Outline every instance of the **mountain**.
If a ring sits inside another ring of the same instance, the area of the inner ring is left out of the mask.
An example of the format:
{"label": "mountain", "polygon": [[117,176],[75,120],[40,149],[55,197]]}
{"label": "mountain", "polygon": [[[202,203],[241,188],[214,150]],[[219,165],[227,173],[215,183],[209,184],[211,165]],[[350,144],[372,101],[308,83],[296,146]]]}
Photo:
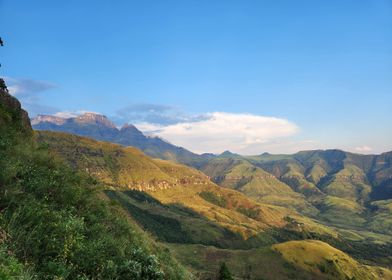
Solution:
{"label": "mountain", "polygon": [[[351,229],[357,229],[375,231],[382,234],[391,234],[388,216],[391,212],[387,206],[391,197],[392,176],[391,161],[391,152],[378,155],[365,155],[355,154],[338,150],[317,150],[299,152],[292,155],[278,155],[264,154],[257,156],[243,156],[227,153],[223,154],[211,159],[201,166],[201,170],[210,176],[219,185],[236,189],[257,200],[276,205],[289,206],[308,216],[316,218],[326,224]],[[384,228],[380,225],[384,223]]]}
{"label": "mountain", "polygon": [[[170,244],[169,246],[173,251],[176,258],[182,259],[184,263],[191,267],[198,267],[202,271],[195,275],[200,277],[205,275],[205,279],[213,279],[215,273],[219,268],[214,259],[219,259],[230,267],[234,275],[238,279],[277,279],[281,280],[298,279],[310,280],[319,279],[392,279],[392,272],[386,268],[365,265],[357,261],[345,253],[321,241],[311,240],[298,240],[294,241],[290,241],[266,247],[249,250],[233,250],[221,249],[213,247],[206,247],[199,245],[192,245]],[[196,254],[199,258],[194,258]]]}
{"label": "mountain", "polygon": [[[106,198],[121,206],[126,214],[160,242],[164,243],[176,258],[193,271],[198,279],[209,279],[214,276],[221,262],[227,262],[236,278],[267,279],[344,279],[351,277],[358,279],[390,279],[390,270],[376,266],[366,266],[361,263],[390,266],[389,260],[392,238],[388,235],[378,234],[343,228],[324,226],[316,220],[300,214],[290,205],[277,206],[266,202],[258,202],[247,197],[243,189],[228,185],[224,187],[220,187],[210,181],[210,177],[195,169],[169,161],[150,158],[137,149],[63,133],[43,131],[36,131],[36,140],[44,147],[49,147],[55,157],[65,160],[75,171],[84,170],[101,183]],[[288,199],[303,201],[307,197],[293,191],[289,186],[282,183],[271,175],[243,160],[222,158],[223,163],[217,161],[218,170],[226,170],[230,172],[239,168],[242,173],[259,184],[257,176],[263,175],[272,180],[262,185],[260,198],[274,194],[284,196]],[[309,260],[303,263],[296,261],[292,256],[304,254],[303,250],[310,253]],[[380,208],[379,215],[387,220],[389,203],[375,206]],[[307,239],[316,239],[325,241],[312,242]],[[276,186],[276,190],[270,189],[270,185]],[[381,227],[376,222],[373,227]],[[298,240],[292,246],[292,240]]]}
{"label": "mountain", "polygon": [[209,176],[213,181],[221,186],[237,190],[243,193],[249,197],[257,201],[292,208],[302,213],[313,215],[317,213],[317,209],[305,200],[304,195],[296,192],[286,184],[278,180],[276,177],[260,168],[253,165],[249,162],[234,155],[231,159],[231,155],[226,152],[217,158],[211,160],[199,169]]}
{"label": "mountain", "polygon": [[[265,243],[270,230],[288,229],[291,225],[287,220],[297,220],[305,223],[306,218],[287,208],[261,203],[257,203],[239,192],[217,186],[203,173],[195,169],[168,161],[150,158],[134,147],[125,147],[115,144],[103,142],[68,134],[44,131],[36,131],[36,138],[38,142],[48,146],[56,155],[67,161],[77,170],[85,170],[94,177],[107,186],[109,196],[128,204],[132,202],[139,207],[140,199],[156,201],[156,205],[150,210],[152,214],[162,213],[163,217],[177,220],[184,234],[191,243],[195,242],[206,245],[213,245],[224,248],[247,248]],[[322,234],[334,235],[328,231],[310,220],[302,228],[307,231],[316,231]],[[162,236],[163,232],[174,230],[169,228],[154,233],[165,242],[172,240]],[[159,209],[159,205],[175,205],[177,212],[163,208]],[[135,191],[144,192],[144,196]],[[147,210],[145,204],[142,210]],[[167,228],[164,223],[161,228]]]}
{"label": "mountain", "polygon": [[200,165],[212,155],[197,155],[181,147],[176,146],[158,137],[150,137],[146,136],[134,126],[130,124],[125,125],[119,129],[105,116],[93,113],[85,113],[77,117],[67,118],[54,117],[54,116],[40,115],[32,119],[33,128],[37,130],[44,130],[64,132],[87,137],[102,141],[106,141],[120,144],[126,146],[132,146],[138,148],[148,155],[154,157],[173,161],[196,167]]}
{"label": "mountain", "polygon": [[[32,120],[33,127],[37,130],[34,137],[41,148],[49,149],[53,157],[65,162],[76,172],[88,173],[99,186],[101,198],[119,206],[128,217],[160,243],[168,247],[174,256],[200,279],[213,278],[221,262],[227,262],[235,271],[235,277],[275,279],[279,275],[280,279],[300,278],[305,279],[389,279],[390,271],[376,266],[392,267],[390,255],[392,248],[392,210],[391,153],[376,155],[360,155],[337,150],[302,151],[291,155],[275,155],[266,153],[254,156],[244,156],[227,151],[219,155],[204,154],[197,155],[158,138],[144,136],[134,125],[126,125],[119,129],[104,116],[95,114],[87,114],[74,118],[62,119],[45,116]],[[300,263],[295,256],[310,253],[312,257]],[[270,265],[274,266],[275,274],[268,273]],[[51,132],[42,130],[63,131],[68,133]],[[268,265],[259,265],[265,261]],[[97,140],[82,137],[83,135]]]}
{"label": "mountain", "polygon": [[18,100],[10,95],[3,86],[0,90],[0,241],[0,279],[147,279],[192,279],[191,274],[180,265],[166,249],[151,239],[138,225],[122,212],[121,208],[109,203],[103,199],[99,184],[81,169],[76,172],[67,165],[50,155],[48,149],[38,144],[35,140],[27,113],[22,109]]}

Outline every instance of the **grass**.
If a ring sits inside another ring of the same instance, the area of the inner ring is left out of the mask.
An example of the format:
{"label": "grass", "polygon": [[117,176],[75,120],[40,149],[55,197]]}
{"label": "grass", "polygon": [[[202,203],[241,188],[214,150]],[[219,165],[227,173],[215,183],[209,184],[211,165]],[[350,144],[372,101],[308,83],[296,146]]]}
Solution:
{"label": "grass", "polygon": [[[27,120],[27,114],[20,109],[20,104],[6,92],[0,90],[0,186],[0,275],[1,279],[124,279],[189,279],[189,274],[163,249],[144,234],[140,234],[135,223],[131,223],[122,213],[120,209],[99,198],[97,181],[79,170],[73,170],[56,158],[49,154],[47,147],[39,146],[32,137],[32,132]],[[107,163],[109,167],[113,169],[113,161]]]}
{"label": "grass", "polygon": [[305,271],[298,270],[294,266],[282,259],[278,253],[268,247],[249,250],[239,250],[219,249],[214,247],[199,245],[167,244],[170,250],[176,258],[181,259],[182,263],[188,267],[199,279],[214,279],[219,269],[220,263],[225,262],[235,279],[280,279],[284,280],[293,279],[313,279],[312,274]]}
{"label": "grass", "polygon": [[333,279],[391,279],[392,275],[391,271],[378,267],[373,267],[362,265],[343,252],[334,248],[326,243],[315,240],[304,240],[302,241],[291,241],[280,244],[274,245],[273,249],[280,253],[284,259],[293,265],[301,269],[312,273],[319,276],[316,278]]}
{"label": "grass", "polygon": [[247,196],[259,202],[269,204],[287,207],[298,211],[302,213],[313,214],[317,213],[317,209],[310,204],[306,202],[304,196],[301,195],[293,191],[290,187],[273,176],[260,168],[256,167],[247,161],[242,159],[218,158],[217,159],[211,160],[207,164],[202,167],[202,171],[208,175],[218,184],[224,187],[236,190],[242,192]]}
{"label": "grass", "polygon": [[349,200],[337,197],[331,196],[326,196],[323,200],[320,209],[320,213],[318,216],[318,218],[326,221],[332,224],[339,225],[356,227],[357,228],[363,226],[366,222],[366,209],[362,206],[356,202]]}

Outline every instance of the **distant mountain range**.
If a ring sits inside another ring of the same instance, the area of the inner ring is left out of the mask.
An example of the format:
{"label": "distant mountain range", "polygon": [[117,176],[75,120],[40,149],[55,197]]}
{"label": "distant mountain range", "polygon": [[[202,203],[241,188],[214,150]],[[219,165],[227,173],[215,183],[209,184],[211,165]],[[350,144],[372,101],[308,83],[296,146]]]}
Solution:
{"label": "distant mountain range", "polygon": [[35,130],[44,130],[64,132],[87,137],[102,141],[117,143],[126,146],[131,146],[136,147],[151,157],[174,161],[180,163],[196,167],[200,167],[204,162],[213,155],[208,154],[200,155],[191,152],[181,147],[176,146],[158,137],[150,137],[145,135],[133,125],[127,124],[118,129],[106,116],[100,114],[90,113],[85,113],[79,116],[70,118],[65,118],[47,115],[39,115],[31,120],[32,125]]}
{"label": "distant mountain range", "polygon": [[[100,140],[138,148],[151,157],[174,161],[180,163],[200,169],[210,176],[214,182],[227,186],[233,184],[233,177],[239,180],[233,189],[240,189],[248,183],[247,192],[251,189],[254,196],[257,192],[249,186],[249,180],[255,185],[260,186],[260,181],[270,180],[274,179],[261,177],[259,173],[271,174],[282,182],[288,185],[295,191],[309,197],[319,197],[324,194],[337,196],[346,199],[353,199],[361,204],[373,199],[392,199],[392,152],[375,155],[361,155],[338,150],[325,150],[304,151],[291,155],[273,155],[266,153],[255,156],[243,156],[226,151],[220,155],[206,154],[198,155],[184,148],[176,146],[158,137],[150,137],[145,135],[133,125],[127,124],[119,129],[104,115],[92,113],[86,113],[77,117],[69,118],[63,118],[54,116],[40,115],[31,121],[33,128],[37,130],[44,130],[65,132]],[[339,186],[343,180],[345,185],[343,189]],[[254,176],[245,180],[246,174]],[[274,189],[273,194],[277,194],[278,190]]]}
{"label": "distant mountain range", "polygon": [[[252,266],[252,276],[268,276],[268,270],[256,271],[263,258],[280,256],[275,260],[279,279],[290,279],[285,264],[281,264],[282,258],[297,264],[297,254],[309,249],[322,256],[305,270],[323,274],[330,273],[334,277],[324,279],[380,279],[383,272],[378,270],[374,277],[364,271],[357,275],[328,262],[324,264],[322,260],[339,255],[335,263],[351,262],[347,267],[355,267],[355,272],[365,268],[348,259],[353,256],[370,264],[391,266],[390,254],[392,243],[392,152],[375,155],[361,155],[338,150],[325,150],[304,151],[289,155],[273,155],[268,153],[252,156],[244,156],[227,151],[219,155],[205,154],[199,155],[155,137],[147,137],[133,125],[126,125],[119,129],[105,116],[89,113],[73,118],[61,118],[50,116],[39,116],[31,121],[35,130],[48,130],[57,132],[39,131],[35,133],[37,142],[47,145],[53,153],[62,158],[76,170],[84,170],[105,186],[105,193],[110,199],[119,203],[140,225],[159,240],[168,244],[178,259],[199,273],[212,277],[214,269],[203,269],[211,263],[210,255],[219,256],[220,261],[228,261],[232,266],[250,259],[258,260]],[[299,279],[323,279],[312,275],[307,278],[300,269],[293,274]],[[248,272],[247,266],[242,263],[238,268],[238,276]],[[136,149],[104,142],[111,142],[127,146],[134,146],[155,159],[150,158]],[[344,255],[332,247],[338,248],[351,256]],[[308,241],[304,239],[316,239],[328,242]],[[173,162],[181,163],[198,169],[190,168]],[[274,274],[267,279],[276,279]],[[338,277],[339,272],[347,276]],[[106,141],[99,142],[87,138]]]}

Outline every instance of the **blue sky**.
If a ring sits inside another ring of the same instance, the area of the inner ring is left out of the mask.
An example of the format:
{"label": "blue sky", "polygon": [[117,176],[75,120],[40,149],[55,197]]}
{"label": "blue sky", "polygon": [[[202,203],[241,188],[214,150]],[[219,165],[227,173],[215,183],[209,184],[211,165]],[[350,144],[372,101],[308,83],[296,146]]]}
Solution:
{"label": "blue sky", "polygon": [[88,111],[103,113],[120,123],[133,122],[148,133],[153,133],[197,152],[219,152],[226,149],[249,154],[267,151],[276,153],[318,148],[339,148],[352,151],[374,153],[392,150],[392,2],[388,0],[284,1],[220,1],[216,0],[174,1],[100,1],[0,0],[0,34],[7,45],[0,49],[1,73],[30,115]]}

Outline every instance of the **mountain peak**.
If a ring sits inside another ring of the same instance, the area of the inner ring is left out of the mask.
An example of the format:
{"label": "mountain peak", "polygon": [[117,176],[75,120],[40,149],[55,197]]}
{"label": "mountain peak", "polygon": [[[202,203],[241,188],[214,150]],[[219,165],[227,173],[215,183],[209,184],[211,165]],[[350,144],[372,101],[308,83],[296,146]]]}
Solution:
{"label": "mountain peak", "polygon": [[121,128],[121,130],[127,130],[128,129],[137,130],[137,129],[134,125],[130,124],[124,124]]}
{"label": "mountain peak", "polygon": [[105,115],[89,112],[87,112],[75,118],[75,121],[79,123],[91,123],[101,125],[112,128],[116,128],[116,127],[113,122],[111,122]]}
{"label": "mountain peak", "polygon": [[230,157],[238,155],[236,154],[235,154],[227,150],[220,154],[221,157]]}

